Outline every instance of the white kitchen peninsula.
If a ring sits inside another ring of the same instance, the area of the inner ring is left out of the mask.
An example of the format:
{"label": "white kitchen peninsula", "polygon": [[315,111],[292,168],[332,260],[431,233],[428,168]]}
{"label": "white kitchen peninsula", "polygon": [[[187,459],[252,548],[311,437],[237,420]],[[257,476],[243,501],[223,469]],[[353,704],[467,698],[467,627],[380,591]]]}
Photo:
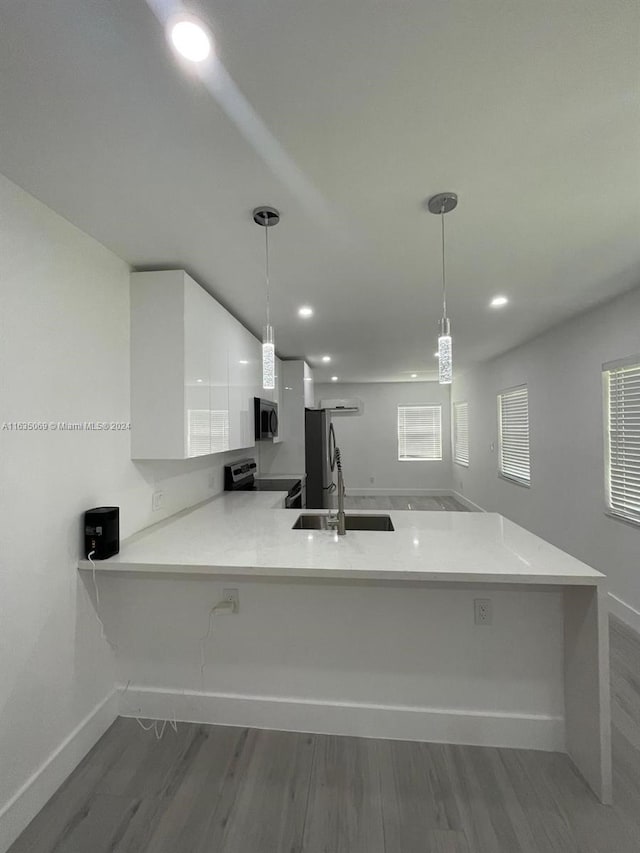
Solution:
{"label": "white kitchen peninsula", "polygon": [[[236,725],[566,751],[603,802],[611,800],[610,728],[607,613],[603,598],[604,576],[499,515],[479,513],[390,512],[395,532],[349,532],[342,538],[329,531],[292,530],[297,512],[272,508],[281,505],[278,493],[227,494],[125,540],[119,555],[97,565],[102,614],[108,638],[115,644],[119,681],[129,683],[121,713]],[[229,586],[239,589],[239,615],[217,614],[205,647],[207,668],[200,670],[200,639],[206,635],[210,609]],[[473,605],[476,598],[491,598],[493,613],[492,625],[475,626]]]}

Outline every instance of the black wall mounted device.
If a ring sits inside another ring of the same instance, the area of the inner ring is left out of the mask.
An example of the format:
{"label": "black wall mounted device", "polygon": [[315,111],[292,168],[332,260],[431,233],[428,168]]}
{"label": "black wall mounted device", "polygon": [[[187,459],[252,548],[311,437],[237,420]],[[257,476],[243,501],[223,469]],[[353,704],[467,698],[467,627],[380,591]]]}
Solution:
{"label": "black wall mounted device", "polygon": [[115,555],[119,552],[119,507],[96,507],[86,511],[84,515],[84,551],[87,558],[90,553],[93,560],[103,560]]}

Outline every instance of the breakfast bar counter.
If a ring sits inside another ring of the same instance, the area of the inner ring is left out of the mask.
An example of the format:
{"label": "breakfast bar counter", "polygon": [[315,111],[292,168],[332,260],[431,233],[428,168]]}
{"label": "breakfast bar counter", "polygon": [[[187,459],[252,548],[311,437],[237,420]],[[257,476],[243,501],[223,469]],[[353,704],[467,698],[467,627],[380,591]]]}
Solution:
{"label": "breakfast bar counter", "polygon": [[[139,643],[136,625],[154,600],[198,608],[209,584],[220,581],[240,587],[242,627],[218,628],[216,690],[201,686],[199,712],[185,711],[184,715],[203,720],[202,708],[207,705],[206,721],[312,731],[566,750],[601,801],[611,800],[611,766],[607,611],[603,575],[496,513],[390,511],[394,531],[349,531],[343,537],[330,530],[291,529],[300,512],[282,509],[282,494],[274,493],[229,493],[166,520],[123,541],[119,555],[94,565],[106,601],[105,628]],[[361,649],[344,655],[357,659],[339,697],[328,672],[337,666],[331,634],[345,647],[350,641]],[[134,687],[128,691],[148,716],[163,715],[162,691]],[[474,597],[493,597],[495,619],[490,627],[474,626],[468,610]],[[122,681],[135,681],[138,650],[119,655]],[[297,680],[279,665],[275,649],[291,658],[301,657]],[[276,691],[260,678],[267,667],[292,683]],[[91,563],[83,559],[79,565],[91,590]],[[455,673],[469,668],[464,688],[455,682]],[[468,684],[477,679],[477,700],[468,695]],[[409,682],[398,674],[404,668],[415,673]],[[380,647],[381,632],[394,637]],[[263,662],[261,672],[255,669],[256,654]],[[194,594],[193,581],[206,585]],[[484,707],[499,706],[500,714]]]}

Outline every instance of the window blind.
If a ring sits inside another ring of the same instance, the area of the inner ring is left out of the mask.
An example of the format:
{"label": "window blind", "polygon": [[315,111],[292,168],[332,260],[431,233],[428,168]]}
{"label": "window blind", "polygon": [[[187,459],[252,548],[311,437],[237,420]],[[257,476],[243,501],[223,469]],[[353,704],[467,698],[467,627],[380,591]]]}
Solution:
{"label": "window blind", "polygon": [[461,465],[469,466],[469,407],[467,402],[453,403],[453,428],[454,450],[454,461]]}
{"label": "window blind", "polygon": [[530,460],[530,447],[528,397],[528,390],[526,386],[513,389],[498,394],[499,434],[499,471],[505,477],[521,484],[529,485],[531,481]]}
{"label": "window blind", "polygon": [[441,405],[432,405],[428,406],[399,406],[397,412],[398,446],[398,460],[403,461],[430,460],[442,460],[441,411]]}
{"label": "window blind", "polygon": [[605,423],[607,436],[606,482],[608,506],[612,514],[633,522],[640,524],[640,357],[636,357],[634,363],[604,371],[605,387]]}

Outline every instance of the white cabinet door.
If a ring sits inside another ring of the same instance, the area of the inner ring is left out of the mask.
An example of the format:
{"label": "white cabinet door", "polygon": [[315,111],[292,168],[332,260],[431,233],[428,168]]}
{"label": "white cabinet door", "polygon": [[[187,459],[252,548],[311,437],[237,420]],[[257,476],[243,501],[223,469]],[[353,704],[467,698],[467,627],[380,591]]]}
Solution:
{"label": "white cabinet door", "polygon": [[313,379],[313,372],[307,363],[305,362],[303,366],[304,372],[304,406],[308,408],[315,408],[314,380]]}
{"label": "white cabinet door", "polygon": [[259,398],[263,396],[262,381],[262,344],[252,334],[248,333],[246,344],[247,348],[247,357],[249,361],[248,382],[249,416],[249,429],[251,440],[251,445],[255,445],[255,411],[254,404],[255,398]]}
{"label": "white cabinet door", "polygon": [[184,459],[186,454],[185,427],[184,310],[184,275],[181,271],[138,272],[131,275],[130,294],[131,318],[131,455],[133,459]]}
{"label": "white cabinet door", "polygon": [[253,400],[256,389],[256,372],[257,340],[241,324],[231,318],[228,342],[229,376],[229,397],[230,449],[249,448],[255,445],[254,416],[254,405]]}
{"label": "white cabinet door", "polygon": [[210,299],[208,310],[210,367],[211,453],[224,452],[230,448],[230,424],[228,343],[229,337],[230,315],[216,300]]}
{"label": "white cabinet door", "polygon": [[185,455],[187,458],[211,454],[211,413],[210,398],[211,376],[209,307],[212,298],[191,279],[185,278],[184,302],[185,402],[185,436],[186,440]]}

